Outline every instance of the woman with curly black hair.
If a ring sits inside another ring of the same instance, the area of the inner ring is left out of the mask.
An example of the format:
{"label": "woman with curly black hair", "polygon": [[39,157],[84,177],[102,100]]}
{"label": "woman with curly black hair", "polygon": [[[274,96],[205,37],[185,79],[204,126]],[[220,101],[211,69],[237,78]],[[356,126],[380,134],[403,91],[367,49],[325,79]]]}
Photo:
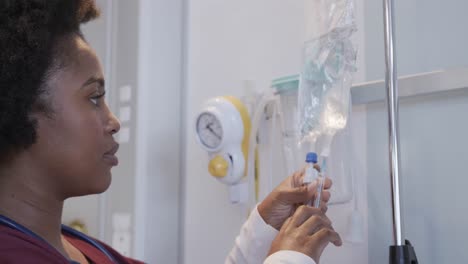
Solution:
{"label": "woman with curly black hair", "polygon": [[0,228],[0,263],[68,263],[75,261],[81,263],[139,263],[123,257],[106,245],[93,240],[99,246],[94,246],[74,234],[73,230],[60,226],[64,200],[70,197],[101,193],[107,189],[111,181],[111,168],[119,163],[115,155],[118,147],[112,136],[121,128],[119,122],[109,109],[104,100],[105,93],[103,72],[95,52],[87,43],[80,30],[80,25],[97,17],[99,13],[93,0],[1,0],[0,5],[0,212],[3,224]]}
{"label": "woman with curly black hair", "polygon": [[[112,137],[120,130],[120,124],[104,101],[105,83],[100,63],[95,53],[85,40],[80,30],[80,25],[97,17],[99,13],[93,0],[0,0],[0,263],[141,263],[124,257],[108,246],[69,228],[61,225],[63,205],[67,198],[104,192],[109,187],[111,180],[111,168],[119,163],[115,154],[119,147]],[[315,187],[302,185],[303,170],[288,178],[274,190],[251,213],[225,263],[317,263],[325,247],[330,243],[341,246],[341,240],[324,213],[326,206],[321,209],[299,206],[314,197]],[[322,204],[326,204],[330,196],[329,191],[324,191]],[[329,179],[325,185],[326,190],[332,185]]]}

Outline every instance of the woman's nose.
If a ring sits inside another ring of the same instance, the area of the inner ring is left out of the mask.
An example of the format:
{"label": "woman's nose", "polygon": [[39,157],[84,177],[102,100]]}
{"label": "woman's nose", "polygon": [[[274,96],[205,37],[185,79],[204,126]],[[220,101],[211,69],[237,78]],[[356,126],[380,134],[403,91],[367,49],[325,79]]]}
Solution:
{"label": "woman's nose", "polygon": [[116,134],[120,129],[120,122],[116,116],[114,115],[112,111],[109,111],[109,118],[108,120],[106,132],[110,133],[112,135]]}

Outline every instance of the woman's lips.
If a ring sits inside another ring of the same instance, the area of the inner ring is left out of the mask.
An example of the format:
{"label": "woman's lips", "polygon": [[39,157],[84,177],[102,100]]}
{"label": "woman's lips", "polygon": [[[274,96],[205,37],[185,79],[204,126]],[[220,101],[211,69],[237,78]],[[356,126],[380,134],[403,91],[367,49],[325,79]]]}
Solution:
{"label": "woman's lips", "polygon": [[106,162],[110,164],[112,166],[117,166],[119,161],[118,160],[117,156],[115,155],[117,152],[119,148],[119,144],[115,143],[112,148],[103,155],[104,158]]}
{"label": "woman's lips", "polygon": [[112,166],[117,166],[119,161],[118,162],[118,158],[114,155],[105,154],[104,157],[103,155],[105,161]]}

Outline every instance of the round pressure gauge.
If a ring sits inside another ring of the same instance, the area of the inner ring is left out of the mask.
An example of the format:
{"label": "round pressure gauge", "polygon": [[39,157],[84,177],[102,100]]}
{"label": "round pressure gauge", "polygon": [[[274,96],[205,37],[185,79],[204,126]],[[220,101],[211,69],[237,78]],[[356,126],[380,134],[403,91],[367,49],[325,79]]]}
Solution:
{"label": "round pressure gauge", "polygon": [[223,128],[220,121],[217,116],[212,113],[208,112],[202,112],[198,117],[196,124],[196,131],[200,141],[203,145],[209,149],[215,149],[219,147],[222,142],[223,136]]}
{"label": "round pressure gauge", "polygon": [[195,118],[195,127],[198,141],[204,150],[208,152],[210,160],[208,166],[208,172],[222,182],[231,185],[239,183],[242,178],[246,173],[246,168],[250,130],[250,118],[246,107],[240,100],[234,97],[226,96],[212,98],[206,101],[203,105],[201,110]]}
{"label": "round pressure gauge", "polygon": [[208,172],[218,180],[223,183],[229,185],[231,203],[246,202],[246,181],[241,179],[247,175],[247,162],[248,158],[251,123],[249,114],[245,105],[237,98],[230,96],[210,98],[203,105],[201,111],[197,114],[194,124],[196,132],[196,138],[201,147],[208,152],[209,159],[208,166]]}

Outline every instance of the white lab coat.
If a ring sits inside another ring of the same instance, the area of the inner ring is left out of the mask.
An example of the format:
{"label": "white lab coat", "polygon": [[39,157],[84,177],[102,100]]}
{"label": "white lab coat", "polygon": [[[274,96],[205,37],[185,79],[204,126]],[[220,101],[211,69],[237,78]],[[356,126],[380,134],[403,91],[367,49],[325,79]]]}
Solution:
{"label": "white lab coat", "polygon": [[286,250],[279,251],[266,258],[272,242],[278,233],[276,229],[269,225],[263,220],[258,211],[256,207],[252,212],[247,220],[242,227],[240,232],[235,241],[235,245],[226,259],[225,264],[308,264],[316,264],[311,258],[304,254],[298,252]]}

